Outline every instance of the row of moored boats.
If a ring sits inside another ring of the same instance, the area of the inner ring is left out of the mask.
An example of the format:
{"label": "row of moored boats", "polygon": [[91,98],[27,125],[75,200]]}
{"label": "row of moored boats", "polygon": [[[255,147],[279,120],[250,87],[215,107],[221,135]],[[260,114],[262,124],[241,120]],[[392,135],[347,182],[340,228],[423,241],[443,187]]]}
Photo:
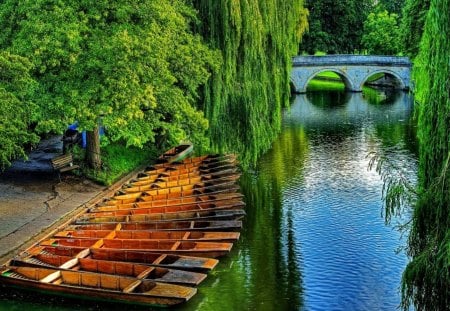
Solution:
{"label": "row of moored boats", "polygon": [[49,293],[148,305],[169,306],[182,303],[190,299],[197,291],[196,287],[218,263],[217,258],[227,254],[239,237],[239,230],[242,226],[241,220],[245,214],[243,198],[237,183],[239,176],[235,155],[213,155],[194,157],[176,161],[193,148],[186,145],[172,149],[160,157],[160,162],[146,169],[122,187],[115,195],[88,209],[60,229],[6,263],[0,270],[0,282],[5,285],[38,290]]}

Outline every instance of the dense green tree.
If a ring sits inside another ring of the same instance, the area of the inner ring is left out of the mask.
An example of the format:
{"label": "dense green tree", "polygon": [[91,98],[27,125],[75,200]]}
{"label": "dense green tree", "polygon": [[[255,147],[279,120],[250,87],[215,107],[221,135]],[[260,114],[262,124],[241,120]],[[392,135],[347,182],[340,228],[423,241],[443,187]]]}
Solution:
{"label": "dense green tree", "polygon": [[200,31],[213,47],[222,51],[223,65],[218,73],[214,75],[206,87],[205,92],[204,108],[210,123],[210,135],[213,141],[213,148],[239,152],[244,164],[253,163],[261,152],[267,150],[281,126],[281,108],[288,104],[289,98],[290,69],[292,65],[291,57],[297,54],[298,46],[302,34],[307,24],[307,11],[303,10],[303,0],[250,0],[246,1],[224,0],[192,0],[194,6],[198,9],[203,23]]}
{"label": "dense green tree", "polygon": [[364,23],[364,33],[362,37],[362,45],[365,50],[367,50],[368,54],[393,55],[397,54],[399,51],[399,35],[398,18],[397,14],[389,12],[385,10],[383,11],[369,13],[367,20]]}
{"label": "dense green tree", "polygon": [[448,35],[450,31],[450,0],[431,0],[419,53],[415,63],[416,97],[419,103],[418,111],[418,133],[420,144],[419,173],[419,193],[418,200],[414,208],[413,220],[408,243],[408,254],[412,260],[407,266],[403,276],[403,303],[406,311],[410,303],[414,304],[417,310],[449,310],[450,306],[450,126],[450,52],[450,41]]}
{"label": "dense green tree", "polygon": [[426,15],[430,6],[430,0],[405,0],[405,4],[402,13],[402,17],[400,25],[400,37],[401,47],[402,51],[406,53],[409,57],[414,58],[417,56],[424,28]]}
{"label": "dense green tree", "polygon": [[338,53],[352,53],[361,50],[361,40],[363,32],[363,24],[372,9],[373,4],[373,0],[344,0],[340,1],[328,0],[308,0],[304,3],[310,12],[309,19],[309,30],[305,35],[301,45],[300,50],[309,54],[313,54],[318,51],[331,54]]}
{"label": "dense green tree", "polygon": [[0,52],[0,150],[0,168],[3,169],[10,164],[10,160],[19,157],[25,157],[24,145],[37,142],[38,137],[29,130],[30,123],[33,121],[33,115],[36,111],[35,104],[31,101],[36,84],[30,76],[31,63],[25,58],[5,52]]}
{"label": "dense green tree", "polygon": [[379,5],[390,13],[394,13],[400,16],[402,14],[402,10],[405,3],[405,0],[378,0],[378,5]]}
{"label": "dense green tree", "polygon": [[181,0],[110,1],[8,0],[3,4],[0,22],[5,27],[0,37],[0,46],[30,59],[35,67],[33,74],[39,83],[40,93],[37,102],[42,109],[37,128],[43,131],[61,131],[70,123],[78,121],[80,128],[88,130],[88,161],[96,168],[100,167],[98,124],[106,126],[109,140],[124,140],[127,145],[139,146],[160,136],[172,142],[188,138],[199,144],[204,138],[203,134],[208,122],[194,106],[198,96],[198,86],[206,82],[212,68],[217,67],[219,58],[203,44],[200,36],[193,35],[190,24],[196,21],[195,12]]}

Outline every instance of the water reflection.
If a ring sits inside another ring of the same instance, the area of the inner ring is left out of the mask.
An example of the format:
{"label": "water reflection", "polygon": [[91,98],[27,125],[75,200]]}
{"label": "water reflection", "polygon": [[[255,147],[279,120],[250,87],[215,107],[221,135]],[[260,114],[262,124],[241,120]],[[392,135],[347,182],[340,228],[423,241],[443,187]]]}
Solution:
{"label": "water reflection", "polygon": [[[395,254],[396,248],[402,244],[398,232],[386,226],[380,216],[382,183],[375,172],[367,170],[368,161],[367,154],[396,146],[391,156],[413,174],[416,170],[413,138],[410,120],[413,105],[408,95],[404,93],[381,95],[368,101],[365,94],[323,92],[297,96],[290,110],[285,113],[282,133],[274,143],[271,151],[260,160],[255,176],[256,180],[253,185],[243,184],[243,188],[248,195],[249,205],[249,228],[255,228],[252,219],[258,218],[265,230],[257,230],[258,234],[269,234],[282,244],[283,255],[265,262],[269,264],[284,266],[284,261],[277,262],[281,257],[292,257],[288,265],[299,265],[295,273],[286,272],[278,278],[298,277],[292,288],[286,288],[290,295],[280,296],[294,303],[290,307],[281,305],[279,310],[394,310],[400,301],[398,291],[402,271],[406,263],[405,256]],[[250,247],[263,253],[264,248],[251,243]],[[279,188],[279,195],[272,192]],[[258,202],[265,200],[263,206]]]}

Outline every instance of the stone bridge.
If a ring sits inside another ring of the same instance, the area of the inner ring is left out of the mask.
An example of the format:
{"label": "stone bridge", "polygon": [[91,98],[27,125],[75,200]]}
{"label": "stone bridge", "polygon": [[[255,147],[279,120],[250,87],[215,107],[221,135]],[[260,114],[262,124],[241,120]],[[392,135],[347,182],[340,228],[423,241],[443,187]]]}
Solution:
{"label": "stone bridge", "polygon": [[293,66],[291,74],[291,80],[297,93],[304,93],[311,79],[321,72],[330,71],[338,74],[344,83],[347,90],[355,92],[361,92],[363,86],[367,79],[375,74],[383,73],[388,77],[393,77],[397,88],[407,90],[410,88],[410,74],[412,65],[408,57],[384,56],[360,55],[327,55],[325,56],[297,56],[293,58]]}

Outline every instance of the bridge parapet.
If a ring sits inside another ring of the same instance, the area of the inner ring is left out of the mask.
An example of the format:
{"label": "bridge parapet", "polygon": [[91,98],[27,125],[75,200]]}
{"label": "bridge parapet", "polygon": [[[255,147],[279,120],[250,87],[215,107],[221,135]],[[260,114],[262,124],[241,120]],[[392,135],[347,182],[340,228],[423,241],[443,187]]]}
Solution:
{"label": "bridge parapet", "polygon": [[325,56],[297,56],[293,58],[293,68],[291,78],[297,92],[301,93],[306,92],[306,88],[310,80],[321,72],[330,71],[337,73],[345,83],[347,90],[361,92],[364,84],[370,76],[379,73],[384,73],[394,77],[399,81],[399,88],[406,90],[410,88],[410,74],[412,65],[410,60],[406,57],[366,55],[327,55]]}

